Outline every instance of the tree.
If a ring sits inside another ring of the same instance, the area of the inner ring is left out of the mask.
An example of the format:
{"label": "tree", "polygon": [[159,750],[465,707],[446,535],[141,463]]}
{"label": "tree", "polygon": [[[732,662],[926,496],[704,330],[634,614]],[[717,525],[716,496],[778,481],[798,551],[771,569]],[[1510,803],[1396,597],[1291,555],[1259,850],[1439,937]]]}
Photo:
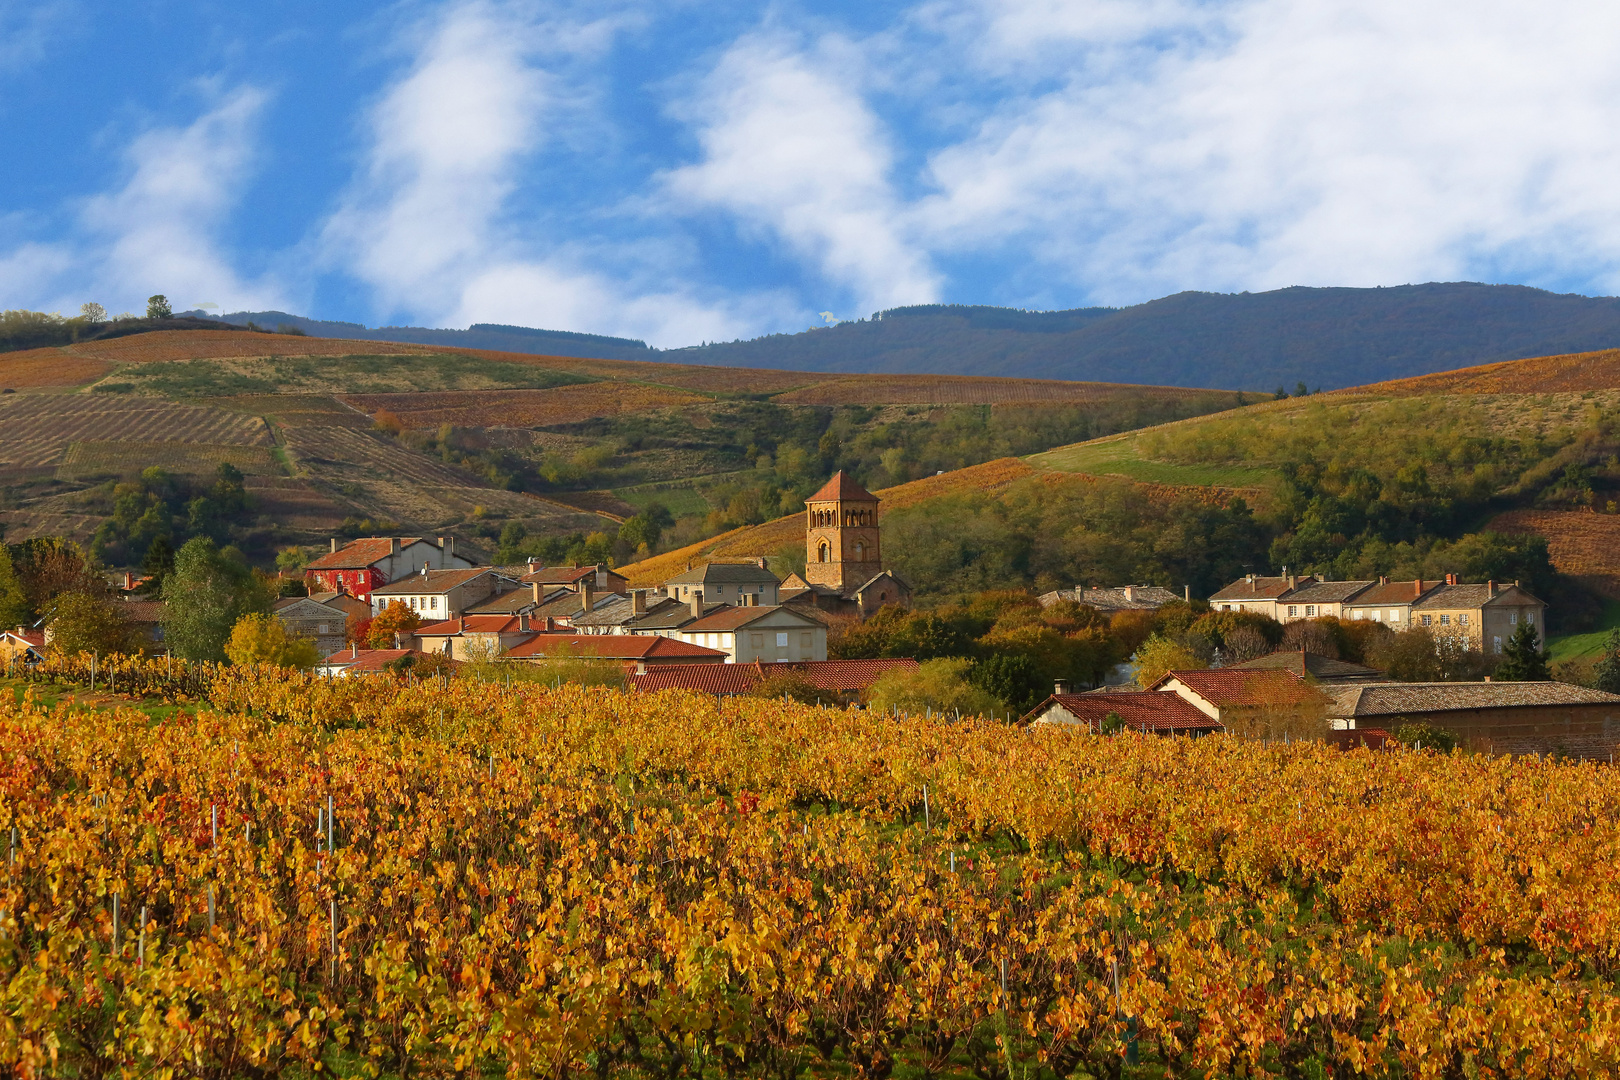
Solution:
{"label": "tree", "polygon": [[264,664],[310,670],[322,660],[314,641],[289,634],[284,623],[271,613],[250,613],[238,619],[225,646],[225,654],[231,663],[242,666]]}
{"label": "tree", "polygon": [[1007,652],[994,652],[980,660],[969,669],[967,676],[969,682],[1006,704],[1014,711],[1023,713],[1034,707],[1053,686],[1044,680],[1035,662],[1029,655]]}
{"label": "tree", "polygon": [[142,587],[142,591],[160,594],[164,583],[175,567],[175,552],[168,538],[160,536],[152,541],[141,564],[141,571],[147,578]]}
{"label": "tree", "polygon": [[1620,693],[1620,628],[1611,632],[1605,644],[1602,657],[1593,667],[1594,684],[1597,689],[1610,693]]}
{"label": "tree", "polygon": [[97,302],[87,302],[81,306],[81,314],[87,323],[103,323],[108,321],[107,310]]}
{"label": "tree", "polygon": [[[371,648],[386,649],[409,646],[408,640],[421,624],[417,614],[401,601],[394,601],[372,619],[368,633],[368,642]],[[396,634],[402,641],[396,646]]]}
{"label": "tree", "polygon": [[1405,746],[1432,749],[1447,755],[1455,748],[1457,740],[1454,733],[1427,722],[1401,724],[1394,730],[1395,739]]}
{"label": "tree", "polygon": [[1316,620],[1312,619],[1292,622],[1286,625],[1278,651],[1291,652],[1301,651],[1332,659],[1340,659],[1340,650],[1336,633],[1337,621]]}
{"label": "tree", "polygon": [[1550,681],[1551,675],[1548,664],[1548,654],[1541,649],[1539,636],[1534,626],[1528,622],[1521,622],[1510,638],[1504,650],[1503,659],[1496,669],[1496,678],[1500,681]]}
{"label": "tree", "polygon": [[1136,651],[1134,658],[1137,667],[1136,680],[1140,688],[1147,689],[1168,672],[1176,670],[1194,670],[1208,668],[1208,663],[1201,660],[1184,643],[1155,634],[1142,644]]}
{"label": "tree", "polygon": [[84,549],[73,541],[56,538],[34,538],[17,545],[12,552],[19,579],[31,610],[44,615],[53,598],[63,593],[78,592],[93,596],[105,596],[108,592],[107,582]]}
{"label": "tree", "polygon": [[134,633],[116,603],[105,597],[79,592],[62,593],[54,598],[47,614],[47,624],[53,650],[69,656],[84,652],[106,655],[113,653],[128,653],[136,650]]}
{"label": "tree", "polygon": [[189,660],[225,660],[225,646],[238,620],[247,613],[269,613],[271,599],[232,549],[220,550],[211,538],[199,537],[186,542],[175,556],[175,568],[161,589],[166,606],[163,622],[166,642],[175,654]]}
{"label": "tree", "polygon": [[868,706],[880,710],[892,709],[913,714],[921,714],[930,709],[943,713],[960,712],[964,715],[992,715],[1006,711],[1005,704],[969,682],[966,676],[972,662],[965,658],[940,658],[924,662],[915,669],[898,669],[887,672],[871,684],[866,693]]}
{"label": "tree", "polygon": [[168,319],[173,317],[172,309],[166,297],[162,293],[149,297],[146,314],[147,319]]}
{"label": "tree", "polygon": [[0,629],[9,629],[27,624],[32,616],[28,599],[14,565],[9,546],[0,542]]}

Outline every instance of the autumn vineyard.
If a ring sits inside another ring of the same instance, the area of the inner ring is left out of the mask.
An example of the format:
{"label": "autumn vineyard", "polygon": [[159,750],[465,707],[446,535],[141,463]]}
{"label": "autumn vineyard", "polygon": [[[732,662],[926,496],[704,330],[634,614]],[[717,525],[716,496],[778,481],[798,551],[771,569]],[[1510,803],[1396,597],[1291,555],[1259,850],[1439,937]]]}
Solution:
{"label": "autumn vineyard", "polygon": [[[5,981],[0,1053],[8,1069],[31,1076],[505,1075],[559,1077],[1039,1077],[1163,1075],[1592,1076],[1620,1068],[1619,784],[1608,767],[1513,759],[1112,736],[892,717],[755,700],[428,681],[345,680],[122,659],[96,673],[114,691],[208,702],[159,724],[133,708],[41,708],[34,686],[0,700],[0,842],[9,836],[0,928]],[[34,679],[88,681],[88,665],[62,660]]]}

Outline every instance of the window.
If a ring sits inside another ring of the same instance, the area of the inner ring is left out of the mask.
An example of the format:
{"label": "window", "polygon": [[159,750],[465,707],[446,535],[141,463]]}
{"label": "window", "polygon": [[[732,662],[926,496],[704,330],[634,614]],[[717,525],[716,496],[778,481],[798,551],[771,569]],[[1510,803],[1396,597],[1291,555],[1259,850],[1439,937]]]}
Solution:
{"label": "window", "polygon": [[1306,605],[1305,610],[1305,614],[1307,618],[1312,618],[1316,616],[1316,605]]}
{"label": "window", "polygon": [[1371,613],[1371,617],[1373,621],[1381,621],[1381,612],[1375,609]]}
{"label": "window", "polygon": [[1441,614],[1439,617],[1440,625],[1445,626],[1450,625],[1450,618],[1449,614]]}
{"label": "window", "polygon": [[800,649],[808,655],[813,649],[813,634],[809,631],[804,631],[800,633]]}
{"label": "window", "polygon": [[1395,623],[1400,621],[1399,615],[1399,611],[1395,609],[1391,609],[1388,614],[1388,621],[1391,623]]}
{"label": "window", "polygon": [[757,650],[764,648],[764,634],[759,632],[750,633],[750,647]]}
{"label": "window", "polygon": [[1502,638],[1499,636],[1493,636],[1493,642],[1494,652],[1497,654],[1501,654],[1503,650],[1502,643]]}
{"label": "window", "polygon": [[784,648],[788,646],[788,632],[778,632],[776,635],[776,646],[780,648]]}
{"label": "window", "polygon": [[1421,624],[1425,626],[1431,625],[1432,619],[1430,615],[1423,615],[1421,618]]}
{"label": "window", "polygon": [[1518,621],[1518,613],[1517,610],[1510,612],[1510,625],[1517,625]]}
{"label": "window", "polygon": [[1287,613],[1289,617],[1297,617],[1298,611],[1297,606],[1290,605],[1288,606]]}
{"label": "window", "polygon": [[329,634],[329,624],[322,623],[318,625],[318,635],[324,636]]}
{"label": "window", "polygon": [[818,561],[824,563],[830,561],[830,552],[829,545],[824,541],[818,546]]}
{"label": "window", "polygon": [[1458,615],[1458,621],[1459,625],[1465,626],[1469,625],[1469,615],[1465,613]]}
{"label": "window", "polygon": [[433,612],[438,610],[438,597],[434,597],[430,598],[430,608]]}
{"label": "window", "polygon": [[1525,616],[1526,622],[1534,626],[1535,616],[1533,611],[1526,611]]}

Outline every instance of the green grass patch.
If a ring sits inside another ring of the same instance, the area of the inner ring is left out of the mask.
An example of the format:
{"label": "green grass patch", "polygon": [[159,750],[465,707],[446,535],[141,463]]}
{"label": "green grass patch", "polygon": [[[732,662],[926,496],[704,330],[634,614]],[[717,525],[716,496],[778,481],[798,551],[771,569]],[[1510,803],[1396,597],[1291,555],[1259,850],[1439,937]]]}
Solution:
{"label": "green grass patch", "polygon": [[1597,629],[1585,633],[1548,637],[1546,647],[1553,663],[1597,657],[1601,652],[1610,632],[1620,628],[1620,602],[1610,599],[1604,599],[1602,612]]}
{"label": "green grass patch", "polygon": [[92,694],[86,686],[66,683],[33,682],[19,677],[0,676],[0,692],[10,692],[17,703],[21,703],[26,692],[31,689],[40,706],[49,710],[64,704],[98,709],[129,708],[142,712],[155,721],[169,720],[179,714],[195,715],[199,706],[195,704],[174,704],[155,699],[132,699],[121,696],[108,695],[100,687]]}
{"label": "green grass patch", "polygon": [[1180,464],[1147,459],[1141,456],[1137,436],[1129,436],[1062,447],[1025,458],[1031,465],[1049,470],[1097,475],[1118,475],[1145,482],[1190,486],[1269,487],[1278,477],[1277,471],[1267,467],[1232,464]]}
{"label": "green grass patch", "polygon": [[702,477],[696,477],[689,480],[652,483],[630,487],[614,489],[612,493],[640,511],[655,503],[661,504],[676,517],[707,513],[711,506],[694,484]]}

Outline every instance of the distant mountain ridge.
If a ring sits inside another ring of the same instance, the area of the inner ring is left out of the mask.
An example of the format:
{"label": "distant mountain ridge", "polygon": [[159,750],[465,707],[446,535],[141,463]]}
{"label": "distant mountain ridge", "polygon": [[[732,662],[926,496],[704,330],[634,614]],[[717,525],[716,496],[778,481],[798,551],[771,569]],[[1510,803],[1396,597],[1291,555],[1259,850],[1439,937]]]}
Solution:
{"label": "distant mountain ridge", "polygon": [[1226,294],[1185,292],[1131,307],[1039,312],[985,306],[930,305],[893,309],[869,318],[796,333],[673,349],[652,349],[632,339],[489,324],[458,330],[394,327],[369,329],[353,323],[321,322],[277,312],[237,312],[218,317],[227,322],[298,326],[310,335],[399,341],[543,354],[849,373],[923,373],[1060,379],[1262,391],[1303,381],[1313,389],[1334,389],[1512,359],[1620,347],[1620,298],[1557,294],[1524,286],[1471,283],[1434,283],[1374,289],[1297,287],[1261,293]]}

